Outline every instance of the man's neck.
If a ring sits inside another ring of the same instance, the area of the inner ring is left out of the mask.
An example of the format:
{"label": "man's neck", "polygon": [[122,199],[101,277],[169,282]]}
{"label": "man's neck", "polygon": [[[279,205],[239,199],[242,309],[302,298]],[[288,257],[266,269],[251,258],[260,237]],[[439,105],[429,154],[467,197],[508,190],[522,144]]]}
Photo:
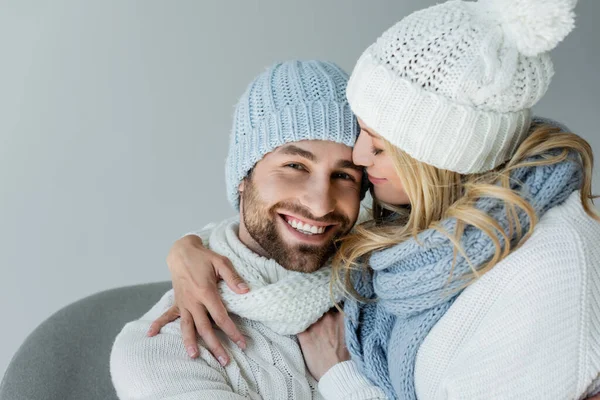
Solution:
{"label": "man's neck", "polygon": [[240,295],[229,289],[224,282],[219,283],[224,304],[231,313],[263,324],[280,335],[293,335],[303,331],[315,322],[333,305],[328,288],[330,277],[330,269],[325,269],[315,272],[311,277],[306,274],[299,274],[285,268],[272,258],[260,254],[265,254],[264,249],[257,245],[242,223],[238,224],[233,221],[227,225],[219,225],[212,231],[210,243],[213,251],[228,257],[236,270],[252,289],[253,296]]}

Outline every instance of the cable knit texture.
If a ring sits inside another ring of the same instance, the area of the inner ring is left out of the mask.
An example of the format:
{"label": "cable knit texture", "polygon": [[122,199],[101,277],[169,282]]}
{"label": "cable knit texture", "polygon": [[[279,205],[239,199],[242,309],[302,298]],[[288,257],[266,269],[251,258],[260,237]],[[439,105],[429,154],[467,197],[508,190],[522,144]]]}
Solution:
{"label": "cable knit texture", "polygon": [[143,317],[126,325],[117,337],[113,346],[110,362],[111,379],[120,400],[156,400],[160,399],[187,400],[206,400],[221,399],[230,400],[253,399],[322,399],[317,390],[317,383],[310,375],[305,366],[300,347],[295,336],[279,335],[260,323],[231,314],[231,318],[246,339],[247,349],[243,351],[230,341],[222,331],[216,330],[217,335],[230,357],[230,362],[225,368],[209,353],[202,340],[197,341],[201,352],[198,359],[192,359],[187,355],[182,339],[179,320],[167,324],[156,337],[148,338],[146,333],[152,322],[174,303],[172,289]]}
{"label": "cable knit texture", "polygon": [[[230,258],[236,270],[250,284],[252,291],[245,295],[237,295],[220,286],[221,292],[235,324],[246,338],[248,348],[243,352],[218,329],[217,334],[232,359],[226,368],[219,364],[199,340],[200,356],[196,361],[188,357],[183,345],[179,319],[166,325],[158,336],[149,338],[145,335],[151,323],[174,303],[172,290],[166,293],[158,303],[139,320],[128,323],[116,338],[111,355],[111,376],[120,400],[137,399],[175,399],[179,400],[218,399],[330,399],[319,395],[317,384],[306,368],[300,347],[294,334],[302,331],[333,306],[329,293],[330,267],[325,267],[315,274],[307,274],[289,271],[271,260],[256,255],[241,243],[237,235],[238,223],[232,219],[222,223],[209,226],[200,233],[205,244],[213,250]],[[360,400],[373,399],[372,393],[382,393],[363,378],[360,383],[343,389],[343,397]]]}
{"label": "cable knit texture", "polygon": [[[410,239],[393,247],[373,254],[369,264],[374,271],[372,281],[365,279],[356,279],[356,287],[359,293],[368,298],[379,298],[375,303],[360,304],[352,300],[346,301],[347,323],[347,341],[350,352],[366,375],[392,398],[415,399],[414,369],[417,350],[433,326],[445,313],[460,293],[459,289],[465,282],[465,276],[471,272],[469,264],[463,257],[459,256],[453,268],[453,247],[448,238],[437,230],[430,229],[418,234],[418,240]],[[569,159],[555,165],[522,168],[513,172],[511,186],[532,204],[539,218],[543,216],[548,210],[564,202],[581,184],[581,165]],[[492,240],[478,229],[467,226],[461,239],[461,244],[473,266],[478,268],[491,259],[495,249]],[[502,202],[494,199],[482,198],[476,204],[477,209],[493,217],[507,234],[513,247],[516,243],[516,235],[510,236],[506,216],[507,211]],[[441,222],[444,231],[453,234],[457,220],[449,219]],[[524,212],[519,211],[519,220],[525,232],[529,226],[529,221]],[[503,239],[499,236],[500,243],[504,244]]]}
{"label": "cable knit texture", "polygon": [[462,173],[487,172],[510,158],[527,133],[531,123],[530,110],[546,92],[554,72],[548,51],[558,44],[574,27],[574,0],[486,0],[471,2],[454,0],[415,12],[391,27],[361,55],[351,75],[347,90],[348,99],[354,113],[376,132],[416,159],[437,167]]}
{"label": "cable knit texture", "polygon": [[239,209],[238,185],[257,162],[274,149],[287,143],[305,140],[324,140],[337,142],[352,147],[358,134],[358,125],[347,101],[345,93],[348,76],[343,70],[333,63],[321,61],[290,61],[276,64],[258,76],[249,86],[238,102],[235,111],[226,166],[226,182],[228,198],[234,208]]}

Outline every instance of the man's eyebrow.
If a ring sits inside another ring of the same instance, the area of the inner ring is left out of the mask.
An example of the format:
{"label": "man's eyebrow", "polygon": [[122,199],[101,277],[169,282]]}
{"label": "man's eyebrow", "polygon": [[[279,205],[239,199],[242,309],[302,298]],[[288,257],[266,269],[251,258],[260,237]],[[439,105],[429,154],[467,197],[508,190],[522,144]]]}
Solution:
{"label": "man's eyebrow", "polygon": [[[278,153],[286,155],[294,155],[302,157],[307,159],[313,162],[318,162],[317,157],[311,152],[300,147],[293,145],[289,145],[282,147],[278,150]],[[352,161],[345,159],[341,159],[336,162],[335,167],[343,169],[353,169],[362,173],[363,169],[362,167],[355,165]]]}
{"label": "man's eyebrow", "polygon": [[307,159],[313,162],[317,162],[316,157],[314,154],[309,151],[306,150],[294,145],[287,145],[289,146],[282,147],[279,151],[280,154],[290,155],[294,155],[302,157]]}
{"label": "man's eyebrow", "polygon": [[338,168],[347,169],[345,168],[353,169],[362,173],[363,172],[363,168],[354,164],[354,163],[349,160],[340,160],[336,163],[335,167]]}

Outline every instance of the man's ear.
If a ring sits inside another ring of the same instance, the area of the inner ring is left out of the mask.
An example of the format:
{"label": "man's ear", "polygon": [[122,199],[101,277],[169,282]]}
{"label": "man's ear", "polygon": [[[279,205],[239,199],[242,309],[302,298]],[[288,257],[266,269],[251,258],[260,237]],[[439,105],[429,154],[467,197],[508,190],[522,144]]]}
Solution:
{"label": "man's ear", "polygon": [[243,200],[242,192],[243,194],[246,179],[244,178],[240,183],[238,186],[238,190],[239,208],[241,214],[240,215],[244,214],[243,213]]}

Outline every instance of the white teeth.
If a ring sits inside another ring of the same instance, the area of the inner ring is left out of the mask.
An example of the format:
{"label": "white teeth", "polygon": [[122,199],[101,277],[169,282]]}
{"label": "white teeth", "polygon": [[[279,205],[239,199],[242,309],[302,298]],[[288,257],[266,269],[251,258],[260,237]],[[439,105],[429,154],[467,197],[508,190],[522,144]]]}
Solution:
{"label": "white teeth", "polygon": [[293,227],[297,230],[307,235],[320,234],[324,233],[324,232],[326,228],[324,227],[310,226],[312,225],[302,223],[301,221],[293,220],[287,220],[288,224]]}

